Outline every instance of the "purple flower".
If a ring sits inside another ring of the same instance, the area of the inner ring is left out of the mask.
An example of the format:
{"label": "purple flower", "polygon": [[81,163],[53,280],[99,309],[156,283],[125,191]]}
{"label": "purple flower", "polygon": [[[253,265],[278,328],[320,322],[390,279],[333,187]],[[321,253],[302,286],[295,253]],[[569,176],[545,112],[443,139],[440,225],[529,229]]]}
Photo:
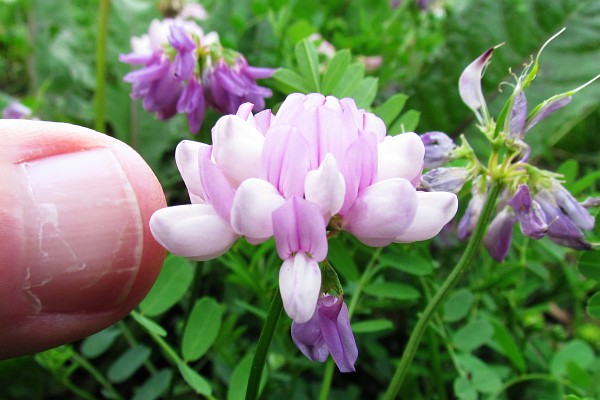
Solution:
{"label": "purple flower", "polygon": [[16,102],[11,102],[3,111],[3,119],[27,119],[31,118],[32,114],[31,109],[24,105],[20,103]]}
{"label": "purple flower", "polygon": [[306,357],[313,361],[324,362],[330,353],[341,372],[355,372],[354,364],[358,356],[358,351],[351,328],[349,320],[348,309],[341,296],[337,297],[327,294],[319,298],[316,309],[310,320],[304,323],[293,322],[291,330],[292,340]]}
{"label": "purple flower", "polygon": [[256,79],[263,79],[271,77],[275,71],[274,69],[253,67],[249,66],[245,58],[241,55],[236,58],[235,64],[231,66],[223,59],[218,60],[217,65],[213,68],[206,71],[203,78],[207,88],[208,103],[216,110],[222,113],[231,114],[235,114],[240,105],[247,102],[254,104],[255,110],[260,110],[264,108],[265,104],[264,98],[272,97],[272,92],[270,89],[260,86],[256,83]]}
{"label": "purple flower", "polygon": [[189,129],[192,134],[196,134],[199,130],[203,122],[205,114],[206,107],[203,87],[200,84],[195,77],[192,77],[184,88],[178,100],[176,108],[178,113],[185,113],[187,117]]}
{"label": "purple flower", "polygon": [[509,121],[510,121],[510,129],[508,135],[508,139],[515,139],[522,140],[524,136],[525,132],[527,116],[527,102],[525,94],[523,91],[519,91],[515,96],[511,110]]}
{"label": "purple flower", "polygon": [[495,216],[490,225],[484,239],[484,244],[491,256],[497,261],[503,261],[506,257],[510,248],[515,220],[514,212],[510,208],[505,207]]}
{"label": "purple flower", "polygon": [[196,61],[196,57],[194,53],[196,46],[194,42],[181,26],[171,25],[170,28],[169,43],[177,52],[172,67],[174,76],[178,79],[186,81],[192,78]]}
{"label": "purple flower", "polygon": [[486,197],[485,193],[481,193],[474,182],[472,192],[472,196],[462,217],[458,225],[457,231],[459,239],[464,240],[470,236],[474,229],[482,211]]}
{"label": "purple flower", "polygon": [[444,132],[433,131],[431,132],[427,132],[421,135],[420,136],[425,146],[424,168],[429,169],[440,167],[446,163],[451,159],[451,153],[455,146],[454,141],[448,136]]}
{"label": "purple flower", "polygon": [[532,199],[529,189],[527,185],[520,185],[515,194],[509,201],[508,204],[512,207],[519,222],[523,234],[534,239],[540,239],[545,235],[548,229],[548,225],[546,222],[546,217],[540,205]]}

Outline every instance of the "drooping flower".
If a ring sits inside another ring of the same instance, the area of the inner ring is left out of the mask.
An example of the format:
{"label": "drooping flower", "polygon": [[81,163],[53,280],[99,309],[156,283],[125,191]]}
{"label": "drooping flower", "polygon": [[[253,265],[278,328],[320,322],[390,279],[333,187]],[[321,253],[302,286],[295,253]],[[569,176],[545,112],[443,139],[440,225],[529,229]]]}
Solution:
{"label": "drooping flower", "polygon": [[539,203],[532,199],[529,189],[527,185],[520,185],[513,197],[509,200],[508,204],[511,206],[520,225],[523,234],[534,239],[540,239],[545,235],[548,229],[548,226],[545,215]]}
{"label": "drooping flower", "polygon": [[[393,242],[409,242],[428,239],[436,235],[457,211],[457,197],[449,192],[416,192],[423,165],[424,146],[417,134],[406,133],[392,137],[386,136],[384,122],[373,114],[358,109],[352,99],[339,99],[329,96],[292,94],[284,101],[276,116],[268,110],[252,115],[252,104],[242,104],[235,115],[222,116],[212,130],[212,146],[185,141],[181,143],[176,153],[177,164],[187,187],[193,204],[175,207],[179,210],[177,216],[169,208],[157,211],[151,218],[150,226],[153,234],[167,249],[177,254],[200,259],[215,257],[227,250],[238,237],[243,236],[251,244],[258,244],[274,236],[279,256],[283,261],[280,271],[280,289],[286,313],[297,323],[303,324],[314,316],[317,303],[324,293],[318,264],[327,256],[327,235],[343,230],[351,233],[364,243],[371,246],[384,246]],[[204,233],[198,234],[202,222],[195,214],[197,209],[208,220]],[[213,234],[212,245],[195,242]],[[190,222],[174,221],[173,217],[188,218]]]}
{"label": "drooping flower", "polygon": [[490,225],[484,239],[484,244],[491,256],[497,261],[503,261],[506,257],[510,248],[515,220],[515,216],[513,211],[510,207],[505,207],[495,216]]}
{"label": "drooping flower", "polygon": [[456,147],[454,141],[449,136],[442,132],[435,131],[425,133],[419,136],[425,145],[424,168],[429,169],[440,167],[450,161],[452,154],[452,150]]}
{"label": "drooping flower", "polygon": [[313,315],[306,323],[293,322],[291,330],[292,339],[304,355],[312,361],[324,362],[330,353],[341,372],[355,372],[354,364],[358,355],[358,351],[349,322],[348,309],[342,298],[327,294],[320,297]]}

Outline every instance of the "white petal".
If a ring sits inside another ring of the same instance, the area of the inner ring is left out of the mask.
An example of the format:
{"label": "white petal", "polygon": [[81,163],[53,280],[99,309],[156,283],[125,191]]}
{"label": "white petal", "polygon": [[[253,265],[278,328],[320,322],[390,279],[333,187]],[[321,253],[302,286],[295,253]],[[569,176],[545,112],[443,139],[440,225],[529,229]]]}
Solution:
{"label": "white petal", "polygon": [[305,179],[304,188],[306,201],[307,200],[318,205],[326,219],[337,213],[341,208],[343,204],[345,193],[345,180],[339,169],[336,161],[332,154],[328,153],[317,170],[313,170],[308,173]]}
{"label": "white petal", "polygon": [[354,235],[361,241],[370,246],[384,246],[389,244],[412,223],[417,207],[417,198],[416,191],[408,180],[395,178],[373,184],[361,192],[351,209],[344,217],[343,228]]}
{"label": "white petal", "polygon": [[318,265],[316,261],[306,257],[304,253],[299,253],[292,257],[285,260],[280,269],[279,280],[280,291],[284,307],[287,314],[297,323],[303,323],[308,321],[314,313],[320,291],[321,281],[321,273]]}
{"label": "white petal", "polygon": [[272,184],[267,181],[255,178],[250,178],[242,183],[237,190],[233,202],[231,213],[231,222],[233,230],[239,234],[246,236],[249,241],[254,244],[259,243],[273,236],[272,213],[283,204],[285,200]]}
{"label": "white petal", "polygon": [[187,188],[192,203],[205,203],[200,177],[199,154],[203,149],[209,147],[205,143],[187,140],[182,140],[177,146],[175,152],[175,160],[178,168]]}
{"label": "white petal", "polygon": [[212,206],[207,204],[191,204],[164,208],[157,211],[152,215],[149,223],[151,231],[154,237],[161,245],[174,254],[196,260],[208,260],[219,256],[226,252],[239,236],[231,229],[230,225],[217,214]]}
{"label": "white petal", "polygon": [[421,173],[425,152],[423,142],[416,133],[408,132],[394,136],[387,136],[378,146],[378,172],[377,181],[381,181],[392,178],[402,178],[411,181]]}
{"label": "white petal", "polygon": [[429,239],[437,235],[446,224],[455,216],[458,206],[458,201],[455,194],[446,192],[417,192],[418,204],[417,212],[411,224],[406,230],[396,237],[394,241],[404,243],[425,240]]}
{"label": "white petal", "polygon": [[235,115],[228,115],[219,119],[212,131],[213,143],[213,156],[217,164],[235,189],[244,180],[253,177],[258,177],[260,165],[259,161],[263,146],[264,140],[264,136],[250,123]]}

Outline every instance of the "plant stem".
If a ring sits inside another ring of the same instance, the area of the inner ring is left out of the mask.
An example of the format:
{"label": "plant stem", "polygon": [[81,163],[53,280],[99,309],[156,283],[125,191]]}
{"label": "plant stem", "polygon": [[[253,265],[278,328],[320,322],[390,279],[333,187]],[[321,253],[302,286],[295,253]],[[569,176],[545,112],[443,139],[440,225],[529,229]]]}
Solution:
{"label": "plant stem", "polygon": [[532,374],[527,374],[516,377],[505,382],[503,386],[495,393],[493,393],[489,399],[494,400],[511,387],[517,384],[529,381],[535,381],[535,380],[552,382],[558,385],[562,386],[567,387],[577,393],[578,395],[583,396],[586,394],[585,391],[566,379],[548,374],[536,373],[530,373]]}
{"label": "plant stem", "polygon": [[274,294],[267,316],[262,329],[251,368],[247,385],[246,394],[246,400],[253,400],[257,399],[262,374],[266,359],[267,353],[283,308],[282,298],[277,288]]}
{"label": "plant stem", "polygon": [[454,268],[421,314],[410,336],[399,364],[387,390],[383,398],[385,400],[391,400],[396,398],[402,386],[405,377],[424,334],[432,317],[442,303],[444,299],[456,282],[457,282],[471,262],[477,251],[484,236],[486,229],[495,207],[496,201],[502,188],[501,184],[494,182],[491,188],[485,203],[480,217],[472,235],[462,256]]}
{"label": "plant stem", "polygon": [[330,390],[333,377],[334,369],[335,365],[333,360],[330,356],[327,360],[323,377],[323,379],[319,396],[319,400],[327,400],[329,397]]}
{"label": "plant stem", "polygon": [[98,27],[96,45],[96,61],[95,76],[96,80],[95,95],[95,130],[99,132],[105,133],[106,103],[106,53],[108,29],[108,18],[109,14],[110,0],[100,0],[99,5],[99,10]]}
{"label": "plant stem", "polygon": [[72,359],[87,371],[103,386],[106,391],[110,393],[113,399],[122,400],[123,398],[116,390],[112,384],[106,379],[102,373],[95,368],[93,364],[83,357],[76,352],[73,352]]}

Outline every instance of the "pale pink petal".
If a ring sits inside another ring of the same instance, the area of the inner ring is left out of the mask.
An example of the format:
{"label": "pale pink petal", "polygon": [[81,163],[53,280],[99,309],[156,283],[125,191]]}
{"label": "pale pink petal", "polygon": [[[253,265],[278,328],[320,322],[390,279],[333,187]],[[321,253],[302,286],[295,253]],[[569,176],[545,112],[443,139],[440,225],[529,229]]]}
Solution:
{"label": "pale pink petal", "polygon": [[238,109],[235,116],[237,116],[243,119],[243,120],[251,122],[253,120],[252,111],[254,104],[247,102],[242,104],[238,107]]}
{"label": "pale pink petal", "polygon": [[254,115],[254,119],[258,130],[264,135],[265,135],[271,125],[272,115],[272,113],[270,109],[266,109]]}
{"label": "pale pink petal", "polygon": [[208,260],[219,256],[225,253],[237,239],[238,235],[233,231],[228,223],[219,216],[211,205],[205,204],[191,204],[164,208],[157,211],[152,215],[149,224],[153,236],[161,245],[174,254],[196,260]]}
{"label": "pale pink petal", "polygon": [[216,164],[211,161],[212,148],[209,146],[200,152],[199,157],[199,163],[201,166],[201,181],[204,192],[204,199],[213,206],[216,211],[224,220],[229,221],[232,204],[234,195],[234,191],[226,177]]}
{"label": "pale pink petal", "polygon": [[332,154],[328,153],[317,170],[313,170],[308,173],[305,180],[304,185],[305,199],[318,205],[326,219],[337,213],[341,208],[344,200],[345,192],[345,183],[343,175],[340,172],[336,161]]}
{"label": "pale pink petal", "polygon": [[293,195],[303,196],[304,192],[304,183],[306,175],[310,168],[310,161],[309,146],[305,138],[298,132],[296,128],[288,125],[273,127],[266,136],[261,157],[262,177],[276,187],[283,196],[287,198]]}
{"label": "pale pink petal", "polygon": [[314,259],[306,257],[305,253],[299,253],[284,261],[280,269],[279,278],[279,286],[285,311],[292,320],[297,323],[305,323],[313,316],[320,292],[321,282],[321,272],[317,263]]}
{"label": "pale pink petal", "polygon": [[377,174],[377,144],[375,135],[370,132],[363,132],[348,148],[341,163],[340,169],[345,179],[346,188],[344,202],[339,214],[345,215],[354,203],[359,193],[374,182]]}
{"label": "pale pink petal", "polygon": [[259,176],[260,166],[259,162],[264,142],[264,136],[250,123],[237,116],[232,115],[228,115],[219,119],[212,131],[213,145],[213,156],[217,164],[235,189],[245,179]]}
{"label": "pale pink petal", "polygon": [[363,125],[362,127],[364,131],[368,131],[374,133],[377,138],[377,142],[380,143],[383,141],[386,136],[386,128],[385,124],[382,119],[375,115],[375,114],[363,111]]}
{"label": "pale pink petal", "polygon": [[412,223],[417,210],[417,196],[416,191],[410,182],[404,179],[395,178],[376,183],[368,187],[359,195],[350,211],[344,217],[343,228],[356,236],[359,240],[368,245],[378,247],[388,245]]}
{"label": "pale pink petal", "polygon": [[378,146],[378,170],[377,181],[380,181],[392,178],[401,178],[412,181],[421,174],[425,152],[424,145],[422,141],[416,133],[408,132],[394,136],[387,136]]}
{"label": "pale pink petal", "polygon": [[465,68],[459,79],[459,93],[462,100],[467,106],[477,114],[479,109],[485,105],[485,100],[482,92],[481,83],[482,76],[488,63],[491,59],[495,46],[487,50]]}
{"label": "pale pink petal", "polygon": [[277,209],[286,201],[272,184],[264,180],[254,178],[250,178],[242,183],[236,191],[231,212],[231,224],[234,231],[241,235],[245,236],[253,244],[259,243],[273,236],[273,232],[272,213]]}
{"label": "pale pink petal", "polygon": [[458,206],[458,201],[455,194],[447,192],[417,192],[418,206],[416,214],[411,224],[399,235],[393,241],[405,243],[430,239],[438,234],[445,225],[455,216]]}
{"label": "pale pink petal", "polygon": [[273,212],[273,228],[278,254],[281,259],[287,259],[292,255],[299,252],[304,252],[309,254],[317,261],[321,261],[325,259],[328,247],[324,220],[317,205],[297,196],[294,196],[289,199],[279,208]]}
{"label": "pale pink petal", "polygon": [[207,144],[199,142],[187,140],[182,140],[177,146],[175,152],[175,161],[186,186],[192,203],[205,203],[204,195],[200,177],[199,155],[202,150],[208,148]]}

